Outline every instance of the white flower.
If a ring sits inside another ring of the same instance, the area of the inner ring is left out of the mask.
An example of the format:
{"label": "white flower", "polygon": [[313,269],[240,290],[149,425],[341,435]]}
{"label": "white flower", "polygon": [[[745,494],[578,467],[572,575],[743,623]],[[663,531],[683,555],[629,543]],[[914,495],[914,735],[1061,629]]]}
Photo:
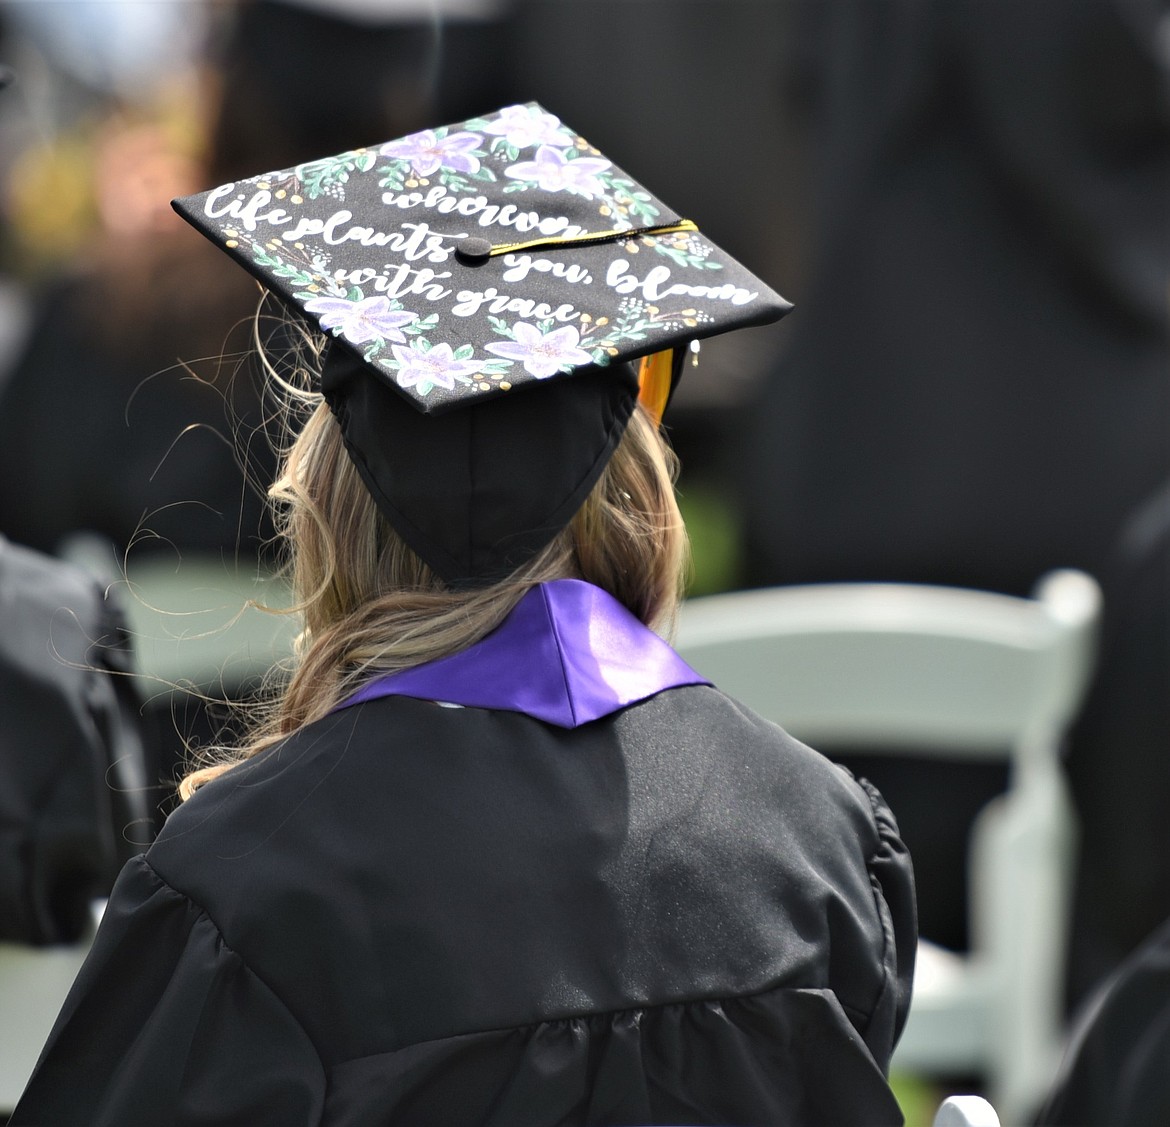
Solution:
{"label": "white flower", "polygon": [[513,327],[514,340],[485,345],[487,351],[508,359],[522,362],[525,370],[538,379],[544,379],[571,368],[592,363],[591,355],[579,347],[580,335],[575,327],[568,325],[544,334],[534,325],[518,322]]}
{"label": "white flower", "polygon": [[505,175],[517,179],[536,183],[540,189],[551,192],[567,191],[590,199],[604,194],[605,188],[597,176],[611,167],[611,162],[605,159],[582,157],[570,160],[559,150],[543,144],[537,151],[534,160],[514,164],[505,169]]}
{"label": "white flower", "polygon": [[439,343],[427,351],[393,345],[392,351],[399,368],[396,380],[402,388],[417,387],[421,394],[427,394],[433,385],[453,391],[457,378],[473,376],[480,371],[481,363],[475,360],[457,360],[449,343]]}
{"label": "white flower", "polygon": [[484,128],[483,132],[504,137],[509,144],[518,149],[539,145],[568,146],[574,138],[561,126],[560,120],[554,115],[526,105],[512,105],[501,110],[497,119]]}
{"label": "white flower", "polygon": [[379,339],[402,342],[406,339],[400,328],[418,318],[417,314],[403,310],[392,310],[389,297],[377,295],[357,302],[348,299],[324,296],[310,299],[305,304],[306,311],[316,313],[322,328],[336,330],[351,344],[364,344]]}
{"label": "white flower", "polygon": [[415,174],[419,176],[431,176],[443,166],[462,173],[473,174],[480,170],[480,160],[474,155],[483,140],[476,134],[465,131],[455,133],[439,138],[434,130],[425,130],[385,144],[379,150],[381,155],[409,161]]}

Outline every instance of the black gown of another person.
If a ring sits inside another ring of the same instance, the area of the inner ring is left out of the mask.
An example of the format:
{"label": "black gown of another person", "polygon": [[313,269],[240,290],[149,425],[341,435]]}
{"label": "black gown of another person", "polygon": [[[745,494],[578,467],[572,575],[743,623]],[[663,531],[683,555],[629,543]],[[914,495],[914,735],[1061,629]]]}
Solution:
{"label": "black gown of another person", "polygon": [[670,648],[597,587],[565,579],[533,590],[493,635],[462,653],[370,684],[342,707],[202,789],[173,814],[155,846],[125,867],[98,936],[11,1123],[118,1127],[427,1125],[901,1123],[884,1074],[907,1011],[916,939],[911,868],[889,811],[875,791],[702,681]]}
{"label": "black gown of another person", "polygon": [[0,538],[0,940],[36,944],[74,942],[91,927],[90,901],[109,892],[122,865],[153,837],[151,821],[158,795],[151,787],[156,774],[142,726],[140,703],[132,675],[132,656],[123,613],[101,584],[81,570]]}
{"label": "black gown of another person", "polygon": [[[746,524],[746,586],[863,580],[938,583],[1026,595],[1049,568],[1078,567],[1102,578],[1124,522],[1170,475],[1170,92],[1161,0],[803,0],[793,5],[808,114],[800,119],[813,143],[815,213],[810,280],[787,327],[787,344],[745,415],[746,448],[739,460]],[[867,760],[864,769],[897,811],[904,838],[917,859],[921,932],[950,948],[967,947],[966,848],[972,819],[1006,783],[998,764],[931,764],[901,755]],[[1102,817],[1099,791],[1074,789],[1079,813],[1096,822]],[[1115,905],[1097,898],[1090,909],[1105,921]],[[1115,773],[1112,752],[1103,750],[1101,772]],[[1107,816],[1125,821],[1123,805]]]}
{"label": "black gown of another person", "polygon": [[788,329],[788,344],[747,413],[747,452],[741,460],[747,536],[747,585],[886,579],[959,585],[1025,595],[1048,568],[1077,567],[1100,575],[1126,516],[1170,476],[1170,213],[1170,66],[1163,48],[1162,0],[844,0],[830,4],[813,0],[797,5],[805,38],[816,209],[811,279]]}
{"label": "black gown of another person", "polygon": [[1036,1122],[1044,1127],[1077,1127],[1082,1124],[1123,1124],[1127,1127],[1163,1127],[1170,1119],[1170,1072],[1165,1065],[1170,1054],[1170,922],[1165,922],[1103,981],[1077,1013],[1058,1077]]}
{"label": "black gown of another person", "polygon": [[1170,792],[1170,594],[1170,480],[1131,516],[1118,540],[1110,564],[1100,575],[1104,610],[1097,674],[1067,749],[1067,770],[1079,813],[1079,849],[1069,973],[1069,1005],[1080,1003],[1170,916],[1170,832],[1165,813]]}

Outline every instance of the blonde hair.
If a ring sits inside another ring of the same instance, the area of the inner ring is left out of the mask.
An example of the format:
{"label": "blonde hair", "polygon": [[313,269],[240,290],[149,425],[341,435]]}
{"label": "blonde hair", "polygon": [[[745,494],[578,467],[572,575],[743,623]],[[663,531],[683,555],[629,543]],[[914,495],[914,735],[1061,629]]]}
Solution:
{"label": "blonde hair", "polygon": [[644,623],[667,634],[673,626],[689,557],[686,534],[673,491],[678,463],[649,414],[639,405],[613,455],[585,503],[547,547],[501,582],[475,590],[450,589],[402,540],[376,506],[344,448],[341,431],[328,406],[319,402],[285,456],[281,474],[268,493],[278,510],[278,526],[287,554],[295,606],[304,621],[287,684],[274,700],[259,706],[242,745],[210,752],[207,763],[184,776],[178,790],[184,801],[199,787],[325,715],[371,677],[412,667],[462,650],[492,632],[532,587],[557,578],[580,578],[607,590]]}

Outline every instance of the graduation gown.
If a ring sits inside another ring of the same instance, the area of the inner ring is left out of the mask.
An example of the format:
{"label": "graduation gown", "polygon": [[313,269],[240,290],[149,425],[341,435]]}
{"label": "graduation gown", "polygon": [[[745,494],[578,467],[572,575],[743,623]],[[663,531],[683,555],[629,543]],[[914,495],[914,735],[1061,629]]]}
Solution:
{"label": "graduation gown", "polygon": [[1161,1127],[1170,1121],[1170,1076],[1165,1065],[1170,1052],[1170,921],[1165,921],[1108,977],[1080,1008],[1067,1043],[1061,1067],[1044,1108],[1034,1122],[1045,1127],[1077,1127],[1084,1124],[1123,1124],[1127,1127]]}
{"label": "graduation gown", "polygon": [[134,682],[131,641],[122,609],[104,585],[80,569],[0,537],[0,795],[0,941],[36,944],[77,942],[91,927],[91,901],[108,893],[122,865],[151,840],[151,784],[157,776]]}
{"label": "graduation gown", "polygon": [[535,588],[496,632],[464,653],[372,683],[343,707],[206,786],[172,815],[157,842],[121,873],[91,955],[65,1005],[11,1124],[96,1127],[429,1125],[901,1123],[884,1075],[908,1005],[915,939],[912,875],[892,817],[876,792],[710,686],[602,590],[574,580]]}

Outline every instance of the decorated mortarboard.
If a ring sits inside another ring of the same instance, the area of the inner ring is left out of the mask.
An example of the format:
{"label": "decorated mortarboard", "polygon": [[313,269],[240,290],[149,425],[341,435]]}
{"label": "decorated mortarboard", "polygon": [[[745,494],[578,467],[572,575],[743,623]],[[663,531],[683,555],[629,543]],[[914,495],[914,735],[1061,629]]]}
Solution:
{"label": "decorated mortarboard", "polygon": [[413,549],[449,582],[480,583],[500,578],[552,539],[584,500],[620,438],[639,393],[660,416],[677,378],[682,351],[690,341],[781,318],[791,305],[542,106],[530,104],[265,174],[174,201],[176,211],[235,258],[290,307],[333,338],[322,373],[322,390],[341,423],[350,453],[386,516]]}

